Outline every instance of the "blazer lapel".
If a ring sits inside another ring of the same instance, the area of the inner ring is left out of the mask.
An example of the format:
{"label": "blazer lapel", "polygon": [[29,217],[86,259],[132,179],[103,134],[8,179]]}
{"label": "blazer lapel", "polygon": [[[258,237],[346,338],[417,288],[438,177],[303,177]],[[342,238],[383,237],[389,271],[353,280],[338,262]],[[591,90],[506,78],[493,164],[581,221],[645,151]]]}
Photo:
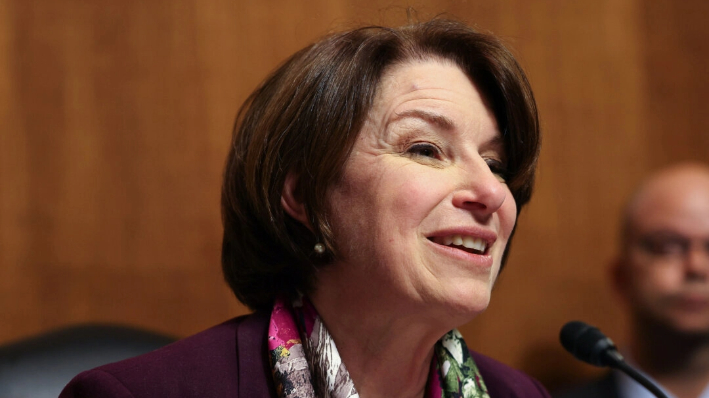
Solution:
{"label": "blazer lapel", "polygon": [[270,318],[270,314],[266,312],[257,312],[246,317],[239,325],[236,332],[237,344],[238,382],[238,397],[247,398],[277,398],[273,384],[270,366],[267,356],[267,334]]}

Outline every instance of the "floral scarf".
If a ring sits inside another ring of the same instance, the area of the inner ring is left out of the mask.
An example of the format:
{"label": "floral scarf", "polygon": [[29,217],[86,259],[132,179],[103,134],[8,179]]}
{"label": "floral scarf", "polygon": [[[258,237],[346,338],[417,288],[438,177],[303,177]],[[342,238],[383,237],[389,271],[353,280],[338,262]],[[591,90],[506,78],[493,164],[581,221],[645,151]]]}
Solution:
{"label": "floral scarf", "polygon": [[[289,304],[282,300],[277,300],[272,311],[268,333],[269,358],[279,398],[360,398],[331,336],[314,308],[306,297]],[[481,376],[460,333],[455,328],[436,343],[425,398],[490,398]]]}

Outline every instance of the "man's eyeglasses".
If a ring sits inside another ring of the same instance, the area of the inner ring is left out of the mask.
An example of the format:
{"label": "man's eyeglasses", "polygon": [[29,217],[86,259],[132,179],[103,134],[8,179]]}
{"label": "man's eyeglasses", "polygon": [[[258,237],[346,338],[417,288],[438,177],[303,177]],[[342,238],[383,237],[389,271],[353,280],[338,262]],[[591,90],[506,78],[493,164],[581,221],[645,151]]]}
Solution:
{"label": "man's eyeglasses", "polygon": [[673,259],[686,258],[692,250],[702,250],[709,258],[709,238],[703,239],[692,239],[676,233],[668,232],[662,232],[645,235],[639,238],[637,242],[640,249],[644,252],[656,258]]}

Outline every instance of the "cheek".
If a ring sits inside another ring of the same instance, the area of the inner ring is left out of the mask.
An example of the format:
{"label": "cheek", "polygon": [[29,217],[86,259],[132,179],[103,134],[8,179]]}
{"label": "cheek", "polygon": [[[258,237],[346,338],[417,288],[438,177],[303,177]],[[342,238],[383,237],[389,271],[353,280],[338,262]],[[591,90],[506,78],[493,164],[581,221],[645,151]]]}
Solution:
{"label": "cheek", "polygon": [[515,226],[517,213],[517,207],[514,198],[509,190],[508,190],[506,198],[502,205],[498,211],[498,215],[500,220],[500,227],[501,235],[504,236],[505,240],[509,240],[510,235]]}
{"label": "cheek", "polygon": [[342,180],[333,187],[329,196],[331,219],[337,235],[345,235],[344,239],[351,242],[375,239],[377,243],[383,240],[391,243],[396,238],[418,224],[431,206],[433,187],[436,181],[425,173],[417,173],[413,167],[401,166],[394,163],[380,160],[357,160],[350,163]]}
{"label": "cheek", "polygon": [[683,277],[681,269],[668,265],[652,264],[654,265],[639,265],[631,274],[636,276],[632,282],[639,294],[645,297],[657,297],[672,294],[681,288]]}
{"label": "cheek", "polygon": [[351,231],[355,231],[355,235],[363,234],[367,226],[366,220],[367,220],[372,211],[375,198],[369,194],[367,183],[369,179],[367,174],[355,172],[349,167],[342,179],[333,185],[328,192],[328,211],[330,220],[336,241],[339,240],[338,245],[343,250],[342,242],[353,243],[352,236],[348,236]]}
{"label": "cheek", "polygon": [[443,199],[448,191],[443,179],[441,178],[436,178],[429,173],[408,173],[404,176],[389,180],[390,183],[386,185],[387,196],[391,199],[391,207],[394,213],[401,223],[408,225],[418,225],[422,219],[426,217]]}

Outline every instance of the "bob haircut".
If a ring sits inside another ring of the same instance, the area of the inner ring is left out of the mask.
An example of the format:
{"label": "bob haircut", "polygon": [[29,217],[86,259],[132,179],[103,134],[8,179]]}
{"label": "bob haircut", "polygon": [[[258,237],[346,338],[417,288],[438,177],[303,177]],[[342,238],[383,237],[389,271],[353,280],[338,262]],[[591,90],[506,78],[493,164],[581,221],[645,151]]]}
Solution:
{"label": "bob haircut", "polygon": [[[536,104],[525,74],[512,55],[496,37],[478,32],[462,23],[442,18],[395,28],[369,26],[331,35],[295,53],[265,79],[249,97],[239,111],[225,168],[221,200],[224,231],[222,247],[222,266],[226,281],[240,301],[254,310],[270,309],[276,297],[294,297],[300,292],[307,294],[315,285],[317,269],[336,259],[337,251],[327,212],[327,190],[339,177],[371,107],[382,75],[393,66],[407,62],[440,59],[454,62],[474,83],[494,114],[503,139],[508,159],[506,181],[520,210],[530,200],[540,145],[540,136]],[[312,230],[290,217],[282,208],[281,197],[286,176],[292,172],[298,179],[296,193],[304,206]],[[318,241],[326,247],[325,255],[317,255],[313,248]]]}

